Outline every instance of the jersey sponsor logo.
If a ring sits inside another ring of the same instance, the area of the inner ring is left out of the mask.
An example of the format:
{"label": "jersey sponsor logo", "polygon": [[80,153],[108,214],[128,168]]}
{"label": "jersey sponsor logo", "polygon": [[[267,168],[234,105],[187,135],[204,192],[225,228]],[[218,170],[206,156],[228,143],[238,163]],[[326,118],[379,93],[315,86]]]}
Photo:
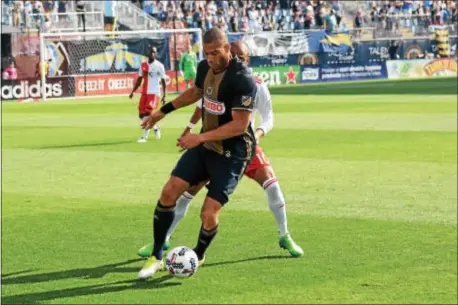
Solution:
{"label": "jersey sponsor logo", "polygon": [[242,96],[242,105],[246,107],[250,106],[250,104],[251,104],[253,100],[251,96]]}
{"label": "jersey sponsor logo", "polygon": [[204,106],[206,111],[212,114],[217,115],[221,115],[225,113],[226,109],[225,104],[221,102],[213,100],[205,96],[204,99]]}

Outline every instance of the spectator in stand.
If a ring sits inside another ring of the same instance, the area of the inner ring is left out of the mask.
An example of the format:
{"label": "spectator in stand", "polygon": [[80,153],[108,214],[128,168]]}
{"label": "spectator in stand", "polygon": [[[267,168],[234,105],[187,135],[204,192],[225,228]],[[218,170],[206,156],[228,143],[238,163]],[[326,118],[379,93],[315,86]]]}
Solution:
{"label": "spectator in stand", "polygon": [[243,10],[242,13],[242,15],[240,23],[240,31],[243,32],[247,32],[249,28],[249,20],[247,14],[245,10]]}
{"label": "spectator in stand", "polygon": [[51,31],[52,27],[51,21],[49,17],[45,15],[40,26],[40,31],[43,33],[47,33]]}
{"label": "spectator in stand", "polygon": [[194,28],[202,28],[202,13],[203,9],[201,7],[197,7],[197,5],[194,10],[193,16],[193,20]]}
{"label": "spectator in stand", "polygon": [[294,20],[294,30],[303,30],[304,28],[304,23],[305,21],[302,15],[299,11],[296,11],[296,14]]}
{"label": "spectator in stand", "polygon": [[332,33],[336,31],[337,29],[337,21],[334,10],[332,8],[330,11],[330,14],[327,14],[324,19],[325,21],[325,28],[327,32]]}
{"label": "spectator in stand", "polygon": [[47,1],[43,1],[43,3],[44,13],[48,15],[52,13],[54,9],[54,1],[50,0],[45,0]]}
{"label": "spectator in stand", "polygon": [[35,27],[39,28],[42,21],[41,17],[42,18],[44,11],[43,5],[41,1],[34,1],[32,5],[32,17],[33,27]]}
{"label": "spectator in stand", "polygon": [[67,15],[63,15],[67,12],[66,4],[67,6],[67,1],[65,0],[58,0],[57,3],[57,11],[59,15],[58,15],[59,17],[58,18],[59,22],[64,20],[68,20],[68,16]]}
{"label": "spectator in stand", "polygon": [[24,22],[22,18],[22,16],[24,9],[24,3],[21,1],[15,1],[13,7],[13,26],[20,26],[18,25],[24,24]]}
{"label": "spectator in stand", "polygon": [[324,20],[323,18],[325,14],[324,12],[324,8],[321,8],[323,7],[317,5],[315,8],[315,24],[317,28],[322,29],[324,28]]}
{"label": "spectator in stand", "polygon": [[452,16],[451,20],[454,25],[455,23],[455,27],[457,22],[458,24],[458,1],[453,8],[452,11]]}
{"label": "spectator in stand", "polygon": [[358,29],[362,27],[363,23],[363,13],[361,8],[358,8],[358,9],[355,16],[354,23],[354,27]]}
{"label": "spectator in stand", "polygon": [[337,26],[338,27],[340,26],[342,18],[342,8],[340,2],[337,0],[335,1],[334,1],[332,5],[332,9],[334,12],[336,20]]}
{"label": "spectator in stand", "polygon": [[227,31],[228,29],[228,27],[226,23],[225,19],[223,15],[223,11],[222,9],[218,9],[215,26],[219,28],[224,31]]}
{"label": "spectator in stand", "polygon": [[[81,27],[84,32],[86,24],[85,13],[85,1],[83,1],[77,0],[79,1],[75,1],[76,6],[75,10],[78,14],[78,26],[80,29]],[[105,0],[106,3],[107,0]]]}

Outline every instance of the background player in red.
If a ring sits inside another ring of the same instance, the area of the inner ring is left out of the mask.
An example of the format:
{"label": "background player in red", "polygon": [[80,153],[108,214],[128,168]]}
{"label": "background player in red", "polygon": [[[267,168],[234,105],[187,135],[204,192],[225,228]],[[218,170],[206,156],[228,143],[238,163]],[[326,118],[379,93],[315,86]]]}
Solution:
{"label": "background player in red", "polygon": [[[256,144],[256,153],[245,171],[245,175],[258,183],[264,190],[266,194],[269,208],[274,216],[280,234],[279,243],[280,247],[287,250],[294,257],[299,257],[303,255],[303,249],[295,243],[288,231],[285,199],[273,169],[260,146]],[[266,84],[260,79],[256,79],[257,92],[256,94],[251,123],[255,132],[257,142],[273,128],[273,116],[271,96]],[[206,181],[198,185],[190,187],[187,191],[183,193],[177,201],[175,211],[174,220],[167,233],[164,249],[168,249],[170,245],[169,239],[179,222],[186,214],[190,204],[195,195],[205,186]],[[231,53],[239,58],[246,63],[248,62],[248,50],[245,44],[240,42],[231,43]],[[189,133],[202,116],[202,101],[198,101],[196,109],[188,126],[183,133],[183,135]],[[149,256],[152,250],[153,244],[147,244],[138,250],[138,255],[144,257]],[[260,114],[261,121],[257,128],[254,128],[254,120],[256,111]]]}
{"label": "background player in red", "polygon": [[[152,112],[156,110],[159,105],[159,99],[161,91],[159,87],[159,82],[161,82],[162,88],[162,104],[165,104],[166,94],[166,84],[165,77],[166,77],[164,65],[156,59],[156,55],[157,51],[155,47],[152,47],[148,55],[148,61],[141,64],[139,71],[139,76],[129,97],[131,100],[134,93],[140,86],[143,82],[142,94],[138,105],[139,117],[141,120],[145,117],[149,116]],[[136,142],[141,143],[145,143],[147,140],[149,135],[150,129],[143,129],[142,137]],[[160,140],[161,134],[159,125],[155,125],[153,128],[156,138]]]}

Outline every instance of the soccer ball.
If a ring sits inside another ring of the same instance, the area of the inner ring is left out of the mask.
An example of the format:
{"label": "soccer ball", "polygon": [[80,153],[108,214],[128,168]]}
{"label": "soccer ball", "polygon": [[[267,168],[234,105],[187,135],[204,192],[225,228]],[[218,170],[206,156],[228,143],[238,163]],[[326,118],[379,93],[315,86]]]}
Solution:
{"label": "soccer ball", "polygon": [[195,274],[198,268],[198,258],[195,252],[191,249],[185,246],[181,246],[173,249],[168,253],[165,262],[167,271],[172,275],[179,278],[186,278],[190,277]]}

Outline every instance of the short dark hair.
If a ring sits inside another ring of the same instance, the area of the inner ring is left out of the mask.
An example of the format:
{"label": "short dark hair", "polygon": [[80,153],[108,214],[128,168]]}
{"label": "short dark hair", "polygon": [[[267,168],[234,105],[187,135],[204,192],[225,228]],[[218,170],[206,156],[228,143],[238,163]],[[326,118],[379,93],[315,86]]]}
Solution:
{"label": "short dark hair", "polygon": [[203,42],[204,44],[216,42],[228,42],[228,40],[226,34],[220,29],[216,27],[213,27],[204,34],[203,38]]}

